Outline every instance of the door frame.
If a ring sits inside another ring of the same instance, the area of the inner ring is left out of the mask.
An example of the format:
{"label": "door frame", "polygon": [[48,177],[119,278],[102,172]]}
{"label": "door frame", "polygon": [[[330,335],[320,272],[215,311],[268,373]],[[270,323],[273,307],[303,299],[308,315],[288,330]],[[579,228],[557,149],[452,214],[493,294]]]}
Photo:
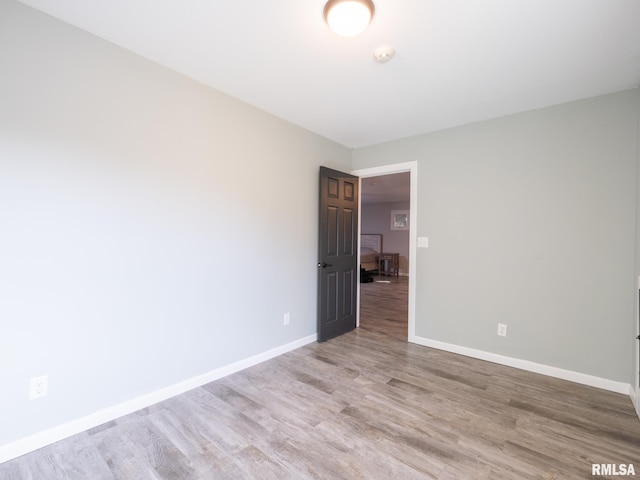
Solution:
{"label": "door frame", "polygon": [[[409,227],[409,275],[408,298],[408,342],[415,343],[416,334],[415,327],[416,271],[417,225],[418,202],[418,161],[391,164],[375,167],[352,170],[351,174],[360,177],[359,191],[361,191],[361,185],[362,179],[367,178],[398,173],[410,172],[410,204]],[[358,282],[357,290],[356,319],[356,327],[360,326],[360,283]],[[358,223],[358,231],[361,232],[361,214],[362,210],[361,203],[362,196],[360,195],[359,200]],[[358,248],[358,266],[360,262],[360,252]]]}
{"label": "door frame", "polygon": [[[640,418],[640,340],[636,339],[635,342],[635,378],[634,385],[631,386],[631,398],[635,408],[638,417]],[[635,308],[635,312],[636,336],[640,336],[640,275],[637,278],[637,286]]]}

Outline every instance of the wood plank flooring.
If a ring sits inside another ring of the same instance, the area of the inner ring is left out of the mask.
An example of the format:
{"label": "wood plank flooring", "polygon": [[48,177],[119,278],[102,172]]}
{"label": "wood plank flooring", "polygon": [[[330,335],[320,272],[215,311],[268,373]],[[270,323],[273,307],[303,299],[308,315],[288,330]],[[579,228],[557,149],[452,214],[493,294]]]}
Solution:
{"label": "wood plank flooring", "polygon": [[361,328],[325,343],[307,346],[12,461],[0,465],[0,478],[16,480],[47,479],[427,479],[592,479],[591,463],[633,464],[640,477],[640,422],[626,396],[407,343],[407,279],[383,278],[391,283],[362,284]]}

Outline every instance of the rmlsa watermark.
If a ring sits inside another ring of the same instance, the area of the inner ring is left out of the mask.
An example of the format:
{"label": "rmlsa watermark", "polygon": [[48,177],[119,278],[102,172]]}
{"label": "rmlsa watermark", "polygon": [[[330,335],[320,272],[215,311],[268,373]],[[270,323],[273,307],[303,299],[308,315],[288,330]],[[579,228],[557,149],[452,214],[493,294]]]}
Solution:
{"label": "rmlsa watermark", "polygon": [[635,476],[635,468],[634,464],[592,464],[591,475],[611,476]]}

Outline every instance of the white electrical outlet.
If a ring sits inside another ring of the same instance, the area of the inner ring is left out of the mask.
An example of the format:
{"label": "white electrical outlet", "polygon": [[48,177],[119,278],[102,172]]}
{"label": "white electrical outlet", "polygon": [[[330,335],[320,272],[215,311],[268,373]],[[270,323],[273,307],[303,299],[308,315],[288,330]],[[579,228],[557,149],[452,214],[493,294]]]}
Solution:
{"label": "white electrical outlet", "polygon": [[418,237],[417,240],[417,244],[418,248],[428,248],[428,237]]}
{"label": "white electrical outlet", "polygon": [[507,326],[508,325],[499,323],[498,326],[497,335],[504,337],[508,336],[507,335]]}
{"label": "white electrical outlet", "polygon": [[290,313],[285,313],[284,316],[284,324],[285,326],[290,324]]}
{"label": "white electrical outlet", "polygon": [[30,383],[30,388],[29,399],[32,400],[36,398],[42,397],[47,395],[48,391],[48,377],[46,374],[45,376],[35,377],[31,378]]}

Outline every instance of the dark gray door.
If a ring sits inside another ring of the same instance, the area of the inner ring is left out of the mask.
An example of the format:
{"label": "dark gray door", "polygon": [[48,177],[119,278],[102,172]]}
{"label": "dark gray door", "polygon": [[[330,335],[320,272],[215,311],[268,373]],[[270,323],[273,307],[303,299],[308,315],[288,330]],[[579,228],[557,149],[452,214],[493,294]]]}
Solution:
{"label": "dark gray door", "polygon": [[356,296],[359,273],[357,266],[358,230],[358,177],[321,166],[320,172],[319,250],[318,261],[318,340],[322,342],[354,329],[356,325]]}

